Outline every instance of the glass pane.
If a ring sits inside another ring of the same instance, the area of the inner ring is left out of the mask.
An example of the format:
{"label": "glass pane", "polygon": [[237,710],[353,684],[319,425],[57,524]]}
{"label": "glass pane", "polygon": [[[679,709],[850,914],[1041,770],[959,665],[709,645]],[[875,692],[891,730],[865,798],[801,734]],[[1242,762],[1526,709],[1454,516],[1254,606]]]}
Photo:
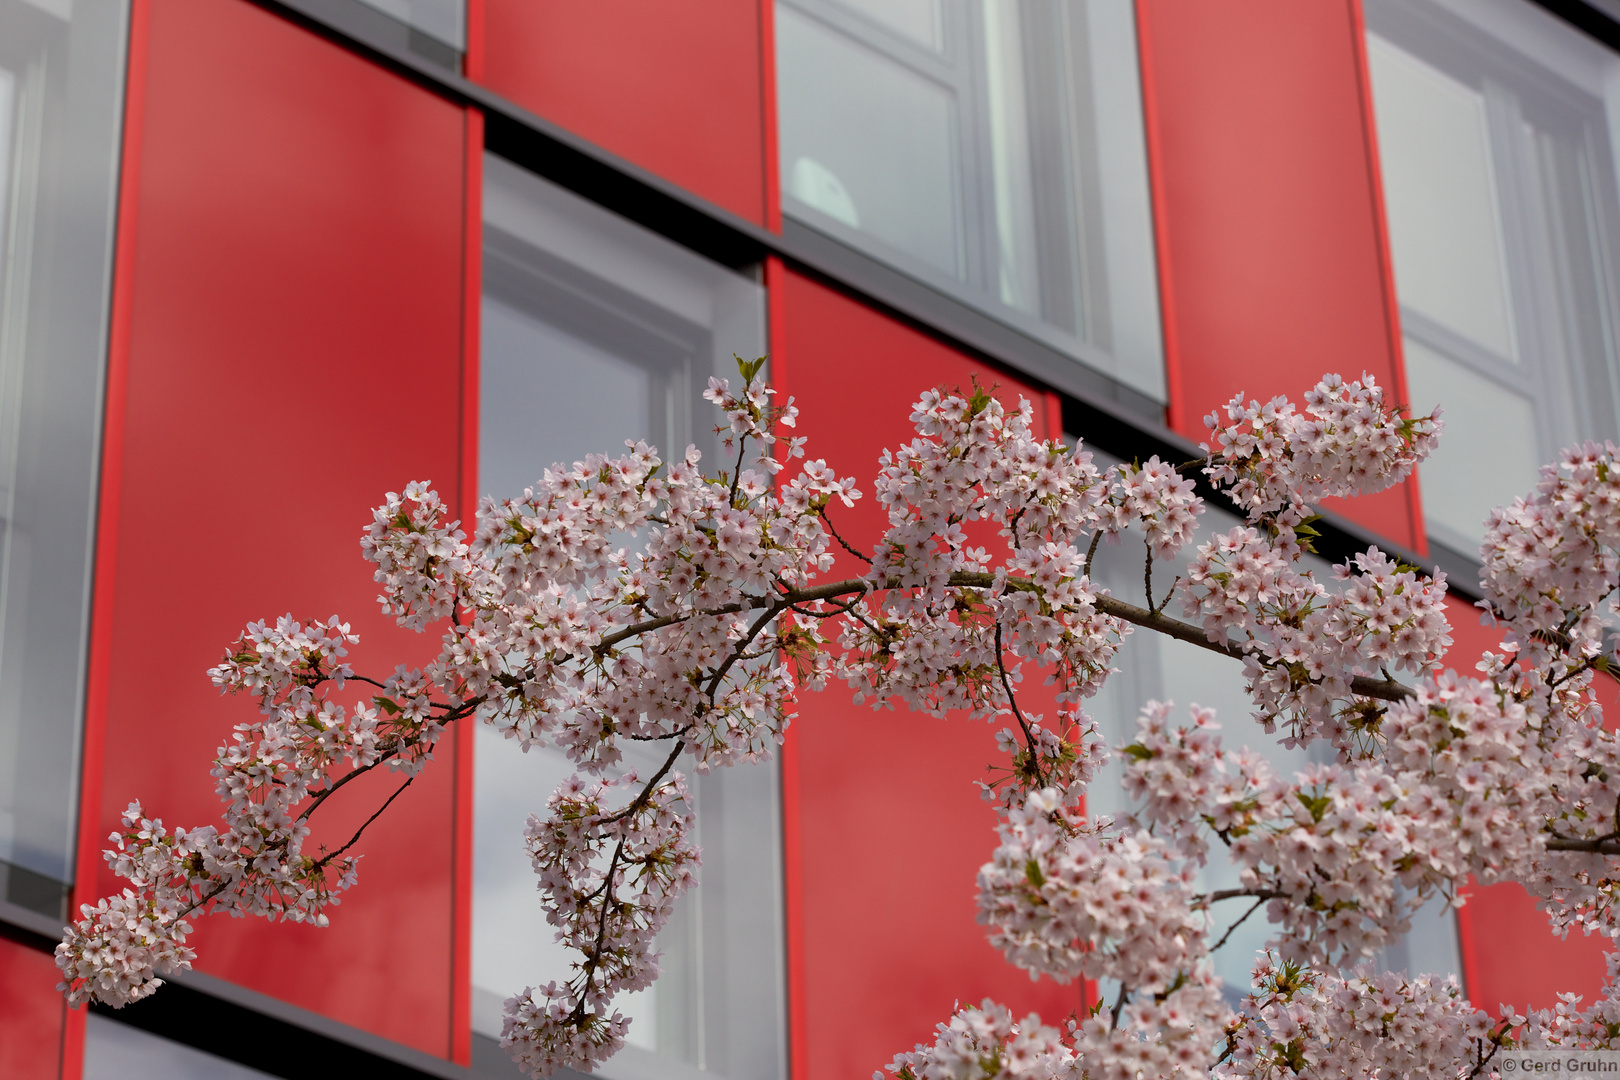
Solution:
{"label": "glass pane", "polygon": [[465,51],[465,0],[360,0],[364,3],[389,15],[399,21],[461,51]]}
{"label": "glass pane", "polygon": [[84,1080],[269,1080],[270,1075],[158,1036],[109,1018],[92,1013],[86,1018]]}
{"label": "glass pane", "polygon": [[1164,393],[1157,286],[1133,9],[1130,0],[948,0],[905,8],[919,34],[925,12],[939,15],[949,50],[929,56],[847,12],[850,6],[880,22],[901,10],[833,0],[778,0],[778,100],[784,213],[885,261],[1159,402]]}
{"label": "glass pane", "polygon": [[99,449],[100,401],[106,334],[106,307],[122,85],[124,6],[116,0],[57,0],[47,3],[0,0],[0,874],[7,899],[60,915],[73,852],[93,510]]}
{"label": "glass pane", "polygon": [[1429,412],[1436,404],[1443,405],[1446,425],[1439,447],[1419,469],[1425,514],[1431,530],[1472,555],[1483,537],[1483,524],[1490,510],[1530,491],[1538,480],[1541,459],[1534,406],[1530,400],[1409,338],[1405,342],[1406,372],[1415,415]]}
{"label": "glass pane", "polygon": [[853,9],[915,41],[937,51],[944,49],[943,16],[939,0],[839,0],[846,6]]}
{"label": "glass pane", "polygon": [[[678,455],[690,441],[708,447],[713,415],[699,397],[710,373],[724,374],[733,352],[753,357],[763,352],[763,292],[757,285],[492,156],[486,158],[479,490],[502,497],[521,493],[551,464],[619,450],[626,439],[647,439]],[[758,766],[690,778],[703,857],[698,889],[682,898],[659,940],[664,974],[651,990],[621,999],[614,1006],[632,1019],[629,1047],[600,1071],[615,1080],[695,1074],[695,1068],[741,1080],[781,1076],[783,1052],[778,799],[775,770]],[[472,981],[474,1029],[483,1055],[500,1055],[486,1039],[500,1034],[503,999],[529,986],[568,978],[571,959],[544,918],[524,841],[525,821],[575,768],[555,750],[523,751],[486,726],[476,733]],[[627,763],[645,777],[662,763],[635,746],[626,750]]]}
{"label": "glass pane", "polygon": [[[505,497],[520,495],[552,463],[570,464],[592,453],[612,453],[628,438],[647,438],[652,427],[653,376],[645,367],[486,295],[482,305],[479,493]],[[543,918],[523,836],[528,815],[542,812],[549,794],[576,769],[563,754],[543,750],[526,752],[488,726],[479,726],[476,742],[473,981],[475,1030],[496,1037],[501,1032],[502,1000],[524,987],[569,979],[572,954],[554,941],[555,930]],[[650,1050],[656,1049],[656,991],[631,995],[615,1007],[633,1020],[629,1042]]]}
{"label": "glass pane", "polygon": [[1401,302],[1505,358],[1515,357],[1501,223],[1483,95],[1375,35],[1369,35],[1369,50],[1383,179],[1396,278]]}
{"label": "glass pane", "polygon": [[777,7],[780,154],[784,193],[803,207],[848,228],[860,230],[929,267],[955,278],[963,275],[959,164],[954,101],[951,91],[787,7]]}
{"label": "glass pane", "polygon": [[[985,0],[983,11],[997,250],[997,290],[1002,303],[1035,314],[1040,314],[1038,234],[1035,215],[1030,113],[1026,95],[1022,8]],[[1076,329],[1073,313],[1069,313],[1068,328]],[[1061,131],[1043,133],[1061,138]]]}
{"label": "glass pane", "polygon": [[539,478],[543,469],[554,463],[570,464],[590,453],[615,453],[627,439],[645,439],[651,435],[652,376],[645,368],[488,296],[483,301],[481,376],[484,388],[480,401],[480,493],[515,498]]}

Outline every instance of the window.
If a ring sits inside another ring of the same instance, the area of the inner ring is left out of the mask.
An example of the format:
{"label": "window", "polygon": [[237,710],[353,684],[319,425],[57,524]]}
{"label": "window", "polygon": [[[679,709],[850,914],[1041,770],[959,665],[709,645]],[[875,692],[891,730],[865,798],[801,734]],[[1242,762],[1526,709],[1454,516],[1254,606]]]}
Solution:
{"label": "window", "polygon": [[784,212],[979,308],[1156,400],[1165,400],[1133,15],[1130,0],[1034,0],[1016,5],[988,0],[780,0],[776,9],[780,168]]}
{"label": "window", "polygon": [[1447,426],[1440,448],[1420,471],[1425,513],[1431,538],[1467,554],[1477,549],[1488,510],[1532,489],[1540,466],[1571,442],[1620,436],[1620,373],[1617,369],[1615,266],[1618,214],[1612,125],[1620,119],[1620,58],[1524,0],[1369,0],[1365,11],[1378,137],[1411,400],[1418,412],[1445,405]]}
{"label": "window", "polygon": [[[711,374],[736,374],[731,356],[764,352],[763,291],[754,281],[711,263],[493,156],[486,158],[484,283],[480,404],[480,491],[500,496],[520,494],[548,465],[621,448],[625,439],[647,438],[669,455],[696,443],[712,462],[714,411],[700,396]],[[775,767],[751,766],[691,777],[703,858],[698,888],[684,897],[661,939],[664,974],[653,988],[617,1003],[633,1020],[629,1047],[600,1070],[613,1080],[706,1073],[738,1080],[785,1076],[779,801]],[[479,728],[476,749],[473,945],[473,1026],[477,1037],[499,1036],[503,1000],[524,987],[567,978],[568,958],[544,920],[523,839],[525,820],[574,769],[560,752],[522,752],[489,727]],[[658,768],[650,758],[626,763],[646,775]],[[481,1039],[478,1056],[502,1053]]]}
{"label": "window", "polygon": [[[1116,815],[1132,811],[1123,792],[1120,747],[1135,741],[1139,709],[1149,700],[1174,702],[1172,717],[1184,725],[1190,705],[1215,709],[1226,749],[1248,746],[1260,752],[1280,776],[1289,777],[1312,763],[1332,763],[1335,754],[1324,741],[1302,749],[1285,749],[1280,742],[1285,732],[1267,734],[1251,716],[1255,708],[1245,692],[1240,663],[1202,648],[1141,629],[1127,637],[1114,661],[1118,670],[1086,706],[1114,755],[1087,791],[1087,809],[1093,815]],[[1435,899],[1415,914],[1410,934],[1375,957],[1380,968],[1413,973],[1462,974],[1455,915]],[[1223,979],[1228,1003],[1234,1006],[1249,989],[1254,958],[1278,931],[1261,910],[1237,927],[1214,957],[1214,972]],[[1141,603],[1144,545],[1139,532],[1132,531],[1118,545],[1102,544],[1098,549],[1096,578],[1114,595],[1129,602]],[[1163,589],[1184,570],[1199,545],[1241,523],[1239,519],[1218,509],[1206,508],[1198,536],[1175,564],[1157,564],[1154,570],[1155,589]],[[1223,844],[1211,841],[1208,861],[1194,887],[1201,892],[1240,887],[1239,870],[1226,858]],[[1212,912],[1211,942],[1218,941],[1253,901],[1235,899],[1222,902]],[[1306,556],[1319,581],[1326,580],[1330,567],[1322,560]],[[1104,1001],[1112,1001],[1118,989],[1101,988]],[[1179,597],[1167,613],[1179,617]],[[1099,466],[1108,462],[1098,453]]]}
{"label": "window", "polygon": [[112,226],[124,57],[125,5],[114,0],[0,0],[0,887],[9,901],[60,917],[73,858],[93,515],[98,461]]}

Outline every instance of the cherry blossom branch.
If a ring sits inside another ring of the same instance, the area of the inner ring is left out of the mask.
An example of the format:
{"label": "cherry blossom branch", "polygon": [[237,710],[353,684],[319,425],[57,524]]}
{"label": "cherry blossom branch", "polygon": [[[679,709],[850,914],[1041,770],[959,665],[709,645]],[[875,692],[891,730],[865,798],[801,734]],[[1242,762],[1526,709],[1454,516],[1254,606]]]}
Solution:
{"label": "cherry blossom branch", "polygon": [[[568,1022],[577,1026],[585,1020],[590,987],[597,971],[601,965],[601,955],[606,942],[609,912],[617,905],[615,885],[616,875],[624,852],[626,837],[622,834],[616,844],[601,886],[602,902],[594,948],[587,951],[581,969],[585,989],[580,995]],[[636,797],[624,810],[602,819],[602,824],[614,823],[633,816],[645,808],[653,792],[668,774],[685,747],[684,743],[678,741],[656,774],[645,783]]]}
{"label": "cherry blossom branch", "polygon": [[995,659],[1001,682],[1007,697],[1008,704],[1025,738],[1031,771],[1037,788],[1046,784],[1045,776],[1041,768],[1039,754],[1034,734],[1019,707],[1006,668],[1001,625],[998,618],[994,625]]}
{"label": "cherry blossom branch", "polygon": [[1612,856],[1620,856],[1620,836],[1611,834],[1601,837],[1586,839],[1553,836],[1547,840],[1546,847],[1548,851],[1585,853]]}
{"label": "cherry blossom branch", "polygon": [[1210,948],[1211,953],[1219,951],[1226,943],[1237,929],[1256,911],[1267,902],[1267,897],[1259,896],[1255,901],[1222,935]]}
{"label": "cherry blossom branch", "polygon": [[872,562],[870,557],[862,553],[851,545],[839,534],[826,511],[826,507],[822,507],[819,514],[821,520],[830,534],[846,552],[870,566]]}
{"label": "cherry blossom branch", "polygon": [[387,809],[414,781],[416,774],[412,774],[404,782],[355,832],[349,840],[339,848],[324,855],[316,861],[316,866],[325,866],[357,843],[367,828],[379,818]]}

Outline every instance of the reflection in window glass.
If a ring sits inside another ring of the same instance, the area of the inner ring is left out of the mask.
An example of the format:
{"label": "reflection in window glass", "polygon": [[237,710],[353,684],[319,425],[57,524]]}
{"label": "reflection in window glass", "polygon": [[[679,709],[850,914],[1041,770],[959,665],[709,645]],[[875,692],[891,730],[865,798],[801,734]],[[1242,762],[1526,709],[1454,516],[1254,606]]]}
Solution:
{"label": "reflection in window glass", "polygon": [[84,1080],[268,1080],[270,1075],[146,1032],[126,1024],[92,1013],[86,1019]]}
{"label": "reflection in window glass", "polygon": [[96,484],[108,277],[123,65],[124,5],[116,0],[0,0],[0,885],[6,899],[59,916],[72,863],[93,507]]}
{"label": "reflection in window glass", "polygon": [[944,46],[943,13],[940,0],[841,0],[844,4],[910,39],[935,51],[942,51]]}
{"label": "reflection in window glass", "polygon": [[1439,453],[1422,468],[1421,483],[1430,538],[1462,553],[1476,551],[1488,510],[1530,490],[1537,466],[1571,443],[1620,437],[1620,381],[1617,377],[1615,263],[1619,217],[1611,126],[1619,116],[1620,57],[1525,0],[1370,0],[1366,7],[1372,84],[1412,407],[1421,413],[1441,403],[1447,424]]}
{"label": "reflection in window glass", "polygon": [[1404,303],[1505,358],[1514,357],[1500,214],[1488,137],[1484,95],[1376,37],[1370,41],[1370,64],[1379,101],[1387,104],[1376,114],[1384,162],[1383,179],[1395,267]]}
{"label": "reflection in window glass", "polygon": [[[792,150],[783,160],[785,191],[795,200],[852,229],[860,229],[908,257],[953,278],[963,274],[960,198],[953,98],[948,90],[810,19],[784,7],[777,22],[782,131],[792,133]],[[847,134],[858,125],[864,138],[852,141]]]}
{"label": "reflection in window glass", "polygon": [[[1531,491],[1544,457],[1537,441],[1534,400],[1408,337],[1405,344],[1409,390],[1414,401],[1422,403],[1444,402],[1446,427],[1438,449],[1419,468],[1426,520],[1449,535],[1475,536],[1491,510]],[[1486,422],[1470,422],[1470,418],[1486,418]]]}
{"label": "reflection in window glass", "polygon": [[785,213],[964,300],[1157,400],[1163,400],[1162,365],[1133,18],[1129,0],[1042,0],[1013,4],[984,0],[862,0],[779,0],[776,27],[781,180]]}
{"label": "reflection in window glass", "polygon": [[[714,413],[700,398],[711,373],[736,375],[731,355],[763,352],[763,292],[753,281],[709,262],[490,156],[486,160],[484,289],[480,368],[480,491],[502,497],[519,494],[551,464],[622,449],[625,439],[647,439],[669,454],[693,443],[708,451]],[[632,1021],[629,1047],[600,1070],[616,1080],[699,1071],[740,1080],[783,1076],[783,1011],[778,791],[774,768],[757,765],[690,778],[703,857],[698,888],[683,897],[659,941],[664,974],[653,988],[615,1003]],[[525,987],[568,978],[570,958],[543,917],[523,837],[527,815],[542,811],[550,791],[576,770],[561,753],[544,749],[524,753],[487,726],[476,733],[473,949],[473,1028],[486,1039],[499,1036],[503,999]],[[629,748],[624,765],[648,776],[663,758],[650,750],[642,760]]]}
{"label": "reflection in window glass", "polygon": [[[1086,706],[1109,746],[1115,749],[1135,741],[1139,708],[1149,700],[1174,702],[1173,716],[1184,724],[1191,705],[1215,709],[1226,749],[1247,746],[1259,751],[1281,776],[1291,776],[1310,764],[1331,762],[1334,754],[1324,742],[1302,749],[1286,749],[1279,743],[1284,733],[1267,734],[1252,717],[1253,707],[1245,691],[1240,663],[1199,647],[1141,630],[1127,637],[1114,662],[1119,670]],[[1375,958],[1380,967],[1413,973],[1461,974],[1461,965],[1454,914],[1437,899],[1415,915],[1410,934]],[[1254,957],[1279,930],[1259,912],[1239,926],[1214,958],[1214,972],[1224,980],[1227,999],[1233,1006],[1248,991]],[[1115,596],[1130,602],[1141,603],[1143,542],[1135,532],[1116,545],[1104,544],[1098,550],[1096,576]],[[1123,791],[1121,757],[1117,753],[1087,790],[1087,808],[1092,815],[1130,813]],[[1180,574],[1200,543],[1239,524],[1239,520],[1218,510],[1206,510],[1197,541],[1183,552],[1181,565],[1156,564],[1155,581],[1166,582]],[[1211,841],[1209,861],[1196,879],[1199,892],[1240,887],[1240,877],[1220,843]],[[1213,913],[1212,942],[1218,940],[1244,913],[1253,901],[1237,899],[1223,901]],[[1331,571],[1322,560],[1309,560],[1320,581]],[[1104,1000],[1112,1000],[1115,988],[1102,987]],[[1169,612],[1179,614],[1179,599]]]}

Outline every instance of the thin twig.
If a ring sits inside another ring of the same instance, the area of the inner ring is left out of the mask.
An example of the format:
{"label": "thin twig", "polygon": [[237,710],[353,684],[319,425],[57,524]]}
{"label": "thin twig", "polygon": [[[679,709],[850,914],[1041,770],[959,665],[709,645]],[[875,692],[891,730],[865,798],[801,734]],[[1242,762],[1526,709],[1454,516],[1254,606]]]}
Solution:
{"label": "thin twig", "polygon": [[1009,704],[1024,734],[1036,780],[1040,787],[1045,787],[1045,778],[1040,766],[1039,754],[1032,731],[1019,709],[1003,659],[1003,650],[1001,626],[998,618],[995,623],[995,643],[996,661],[1002,683],[1008,698]]}
{"label": "thin twig", "polygon": [[[589,988],[600,963],[600,957],[605,941],[609,909],[616,904],[612,886],[622,858],[625,838],[622,834],[616,845],[604,878],[602,904],[597,936],[592,949],[587,954],[580,971],[585,978],[585,989]],[[627,807],[618,813],[598,820],[598,826],[616,822],[640,810],[650,798],[651,793],[668,773],[679,756],[685,749],[684,742],[677,742],[662,766]],[[577,1025],[584,1017],[588,993],[582,993],[569,1020]]]}
{"label": "thin twig", "polygon": [[742,467],[746,454],[746,446],[748,439],[746,435],[740,435],[738,441],[739,452],[728,496],[728,505],[735,506]]}
{"label": "thin twig", "polygon": [[319,867],[323,867],[354,845],[361,837],[364,832],[388,807],[396,799],[409,787],[417,774],[412,774],[359,828],[354,834],[349,841],[336,850],[320,858],[315,865]]}
{"label": "thin twig", "polygon": [[741,654],[769,621],[775,618],[786,605],[782,604],[766,609],[752,625],[745,636],[736,643],[728,657],[716,670],[710,681],[706,691],[710,707],[714,707],[716,690],[726,674],[735,663]]}
{"label": "thin twig", "polygon": [[851,545],[841,536],[833,525],[829,516],[826,511],[826,507],[822,507],[818,514],[824,522],[831,536],[843,547],[845,551],[869,565],[872,565],[872,560]]}
{"label": "thin twig", "polygon": [[1150,613],[1157,615],[1158,611],[1153,602],[1152,571],[1154,561],[1151,542],[1144,537],[1146,554],[1144,570],[1144,588],[1147,606]]}
{"label": "thin twig", "polygon": [[1221,937],[1209,950],[1212,953],[1220,949],[1227,941],[1235,930],[1266,902],[1265,896],[1256,899],[1253,905],[1235,922],[1229,927]]}
{"label": "thin twig", "polygon": [[[298,820],[303,821],[312,815],[324,802],[347,784],[419,744],[421,739],[400,739],[383,747],[377,759],[366,765],[356,767],[325,789],[314,796],[310,804],[299,816]],[[471,714],[487,699],[484,695],[462,703],[436,720],[442,724],[450,724]]]}
{"label": "thin twig", "polygon": [[1285,894],[1274,890],[1264,889],[1234,888],[1235,889],[1219,890],[1205,895],[1200,906],[1206,907],[1210,904],[1234,898],[1247,897],[1254,897],[1262,901],[1285,898]]}
{"label": "thin twig", "polygon": [[1094,566],[1093,561],[1100,542],[1104,534],[1104,530],[1100,529],[1095,530],[1088,547],[1085,559],[1085,571],[1089,575],[1093,572]]}

